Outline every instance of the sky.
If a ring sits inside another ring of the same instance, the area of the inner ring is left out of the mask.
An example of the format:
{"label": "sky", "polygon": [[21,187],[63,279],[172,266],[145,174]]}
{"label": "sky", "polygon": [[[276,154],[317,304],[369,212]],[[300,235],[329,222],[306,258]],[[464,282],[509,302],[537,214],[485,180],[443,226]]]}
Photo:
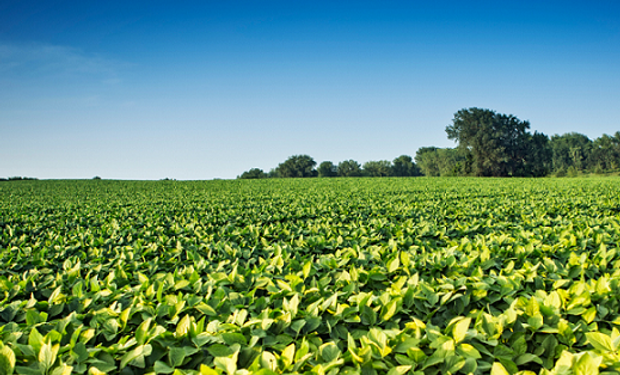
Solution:
{"label": "sky", "polygon": [[471,107],[486,108],[530,121],[532,130],[550,135],[577,131],[593,139],[620,131],[620,1],[608,1],[238,1],[61,1],[1,0],[0,9],[0,177],[26,176],[44,179],[78,178],[203,180],[234,177],[253,167],[268,171],[292,155],[306,154],[321,162],[392,160],[402,154],[414,156],[417,149],[424,146],[455,147],[444,131],[458,110]]}

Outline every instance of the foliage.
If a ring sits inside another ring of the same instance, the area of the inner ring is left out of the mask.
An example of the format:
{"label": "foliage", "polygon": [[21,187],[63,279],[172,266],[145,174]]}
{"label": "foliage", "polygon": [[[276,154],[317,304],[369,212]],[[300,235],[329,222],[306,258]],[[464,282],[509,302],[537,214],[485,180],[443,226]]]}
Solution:
{"label": "foliage", "polygon": [[454,149],[448,148],[422,147],[416,153],[415,160],[422,174],[428,176],[466,176],[470,174],[471,170],[471,154],[466,150],[458,148]]}
{"label": "foliage", "polygon": [[392,175],[401,177],[410,176],[418,176],[421,174],[418,168],[411,157],[407,155],[402,155],[394,159],[392,167]]}
{"label": "foliage", "polygon": [[449,138],[456,141],[459,147],[468,151],[473,156],[473,173],[477,176],[510,176],[517,175],[522,168],[523,161],[525,157],[528,135],[527,130],[530,126],[529,122],[520,120],[512,115],[499,114],[488,109],[471,108],[459,110],[454,116],[453,123],[445,128]]}
{"label": "foliage", "polygon": [[552,150],[549,144],[550,142],[548,137],[544,134],[536,132],[533,134],[527,134],[526,150],[521,170],[517,174],[522,176],[541,177],[548,175],[552,168]]}
{"label": "foliage", "polygon": [[13,176],[12,177],[4,178],[0,178],[0,181],[15,181],[32,180],[38,180],[38,178],[31,177]]}
{"label": "foliage", "polygon": [[242,179],[257,179],[266,178],[268,177],[266,173],[261,169],[257,168],[253,168],[248,171],[244,172],[237,178]]}
{"label": "foliage", "polygon": [[338,176],[343,177],[357,177],[362,176],[363,171],[362,170],[361,165],[357,162],[351,159],[352,160],[346,160],[339,163],[337,167]]}
{"label": "foliage", "polygon": [[592,148],[592,141],[586,136],[582,134],[572,132],[562,135],[554,135],[550,141],[550,146],[552,150],[553,158],[552,163],[554,170],[565,170],[571,167],[573,167],[579,170],[584,169],[587,160]]}
{"label": "foliage", "polygon": [[620,370],[620,249],[620,182],[617,178],[559,179],[385,179],[238,180],[198,182],[162,181],[28,181],[0,186],[0,373],[25,375],[98,374],[207,374],[214,375],[327,374],[413,375],[432,374],[617,374]]}
{"label": "foliage", "polygon": [[335,165],[330,161],[325,161],[321,163],[317,169],[319,178],[320,177],[335,177],[338,175],[337,170],[337,166]]}
{"label": "foliage", "polygon": [[277,168],[277,175],[280,177],[317,177],[317,171],[313,168],[317,165],[313,158],[307,155],[295,155],[290,157],[284,162],[280,164]]}
{"label": "foliage", "polygon": [[387,177],[392,175],[392,162],[385,160],[379,161],[369,161],[363,164],[363,175],[370,177]]}

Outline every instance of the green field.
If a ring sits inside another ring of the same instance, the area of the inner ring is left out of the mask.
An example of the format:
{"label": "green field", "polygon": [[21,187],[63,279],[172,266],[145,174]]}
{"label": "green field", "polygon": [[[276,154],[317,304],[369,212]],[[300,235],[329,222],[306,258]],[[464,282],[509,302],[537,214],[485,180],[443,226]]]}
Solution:
{"label": "green field", "polygon": [[190,182],[168,181],[12,181],[0,185],[0,374],[46,375],[83,374],[223,374],[228,375],[310,373],[318,375],[355,374],[575,374],[620,373],[620,178],[547,179],[387,178],[383,179],[287,179]]}

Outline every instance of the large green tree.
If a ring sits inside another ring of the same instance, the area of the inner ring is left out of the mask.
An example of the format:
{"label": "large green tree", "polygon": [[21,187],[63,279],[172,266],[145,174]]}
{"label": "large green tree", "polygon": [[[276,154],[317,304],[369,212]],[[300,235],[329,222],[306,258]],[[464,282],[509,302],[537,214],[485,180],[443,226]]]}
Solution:
{"label": "large green tree", "polygon": [[591,169],[596,172],[603,171],[612,171],[620,168],[620,130],[612,136],[605,134],[594,140],[594,142],[591,153],[588,160],[588,163]]}
{"label": "large green tree", "polygon": [[278,176],[286,178],[289,177],[317,177],[317,171],[313,168],[317,165],[313,158],[307,155],[295,155],[290,157],[284,162],[278,165],[276,171]]}
{"label": "large green tree", "polygon": [[243,172],[240,176],[237,177],[240,179],[259,179],[266,178],[269,176],[261,169],[257,168],[253,168],[248,171]]}
{"label": "large green tree", "polygon": [[522,167],[518,174],[523,176],[542,177],[550,173],[552,169],[552,150],[550,144],[549,137],[542,133],[535,132],[534,134],[528,134],[526,150]]}
{"label": "large green tree", "polygon": [[329,161],[325,161],[321,163],[317,169],[319,178],[320,177],[336,177],[337,175],[337,167],[333,162]]}
{"label": "large green tree", "polygon": [[471,108],[459,110],[454,116],[453,123],[445,128],[449,138],[458,142],[458,147],[466,150],[471,154],[473,163],[472,168],[473,174],[480,176],[509,176],[516,175],[523,170],[523,165],[527,148],[528,135],[527,130],[530,126],[529,121],[522,121],[512,115],[500,114],[488,109]]}
{"label": "large green tree", "polygon": [[360,163],[351,159],[352,160],[346,160],[339,163],[337,169],[339,176],[344,177],[356,177],[362,175],[362,169]]}
{"label": "large green tree", "polygon": [[416,165],[425,176],[460,176],[469,175],[471,168],[471,154],[466,149],[452,148],[440,148],[432,147],[423,147],[418,149],[415,157]]}
{"label": "large green tree", "polygon": [[392,166],[390,161],[384,160],[379,161],[369,161],[363,164],[363,175],[370,177],[386,177],[392,175]]}
{"label": "large green tree", "polygon": [[408,176],[418,176],[421,174],[419,169],[414,162],[411,156],[407,155],[401,155],[393,160],[392,165],[392,174],[395,176],[405,177]]}
{"label": "large green tree", "polygon": [[593,148],[593,142],[586,135],[574,132],[558,135],[551,136],[550,145],[552,152],[552,164],[554,172],[564,172],[568,170],[581,171],[587,169],[587,163]]}

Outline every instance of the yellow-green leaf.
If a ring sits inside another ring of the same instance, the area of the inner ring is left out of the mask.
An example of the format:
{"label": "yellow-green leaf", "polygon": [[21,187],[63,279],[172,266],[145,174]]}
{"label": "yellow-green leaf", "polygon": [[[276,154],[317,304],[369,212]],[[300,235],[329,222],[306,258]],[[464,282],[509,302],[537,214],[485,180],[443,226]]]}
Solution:
{"label": "yellow-green leaf", "polygon": [[456,343],[463,341],[465,337],[471,321],[471,318],[466,318],[457,322],[453,327],[453,338]]}
{"label": "yellow-green leaf", "polygon": [[492,375],[510,375],[510,374],[501,363],[497,362],[496,362],[492,365],[491,374]]}
{"label": "yellow-green leaf", "polygon": [[[0,350],[0,375],[9,375],[13,374],[14,368],[15,368],[16,358],[15,354],[11,348],[7,346],[3,346]],[[0,345],[2,345],[1,343],[0,341]]]}

